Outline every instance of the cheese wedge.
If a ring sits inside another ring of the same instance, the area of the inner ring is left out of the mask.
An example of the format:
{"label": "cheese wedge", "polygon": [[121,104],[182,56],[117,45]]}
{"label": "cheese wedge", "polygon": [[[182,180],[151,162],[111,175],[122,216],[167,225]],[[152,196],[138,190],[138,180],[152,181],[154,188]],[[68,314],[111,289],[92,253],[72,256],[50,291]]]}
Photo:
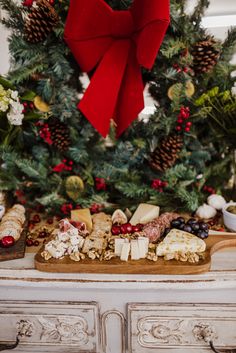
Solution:
{"label": "cheese wedge", "polygon": [[131,240],[131,260],[139,260],[140,258],[140,254],[138,240]]}
{"label": "cheese wedge", "polygon": [[71,217],[72,221],[80,222],[85,223],[88,231],[91,232],[93,226],[92,223],[92,219],[91,214],[89,209],[87,208],[88,209],[84,209],[72,210],[71,213]]}
{"label": "cheese wedge", "polygon": [[120,259],[122,261],[128,261],[130,251],[131,245],[132,244],[128,243],[125,242],[122,247],[122,249]]}
{"label": "cheese wedge", "polygon": [[131,219],[130,222],[133,225],[135,225],[139,223],[145,224],[151,221],[159,216],[160,207],[152,205],[143,203],[141,203],[136,210]]}
{"label": "cheese wedge", "polygon": [[156,251],[156,255],[159,256],[165,256],[168,254],[173,254],[178,252],[185,253],[201,253],[205,251],[206,247],[206,243],[201,239],[192,234],[180,230],[174,229],[172,229],[161,243],[157,245]]}
{"label": "cheese wedge", "polygon": [[146,258],[148,251],[149,242],[149,238],[145,237],[139,237],[138,240],[139,252],[140,258]]}
{"label": "cheese wedge", "polygon": [[[116,256],[120,256],[122,251],[123,244],[126,242],[126,239],[118,238],[116,239],[115,240],[115,251],[114,251]],[[127,240],[128,242],[128,239]]]}

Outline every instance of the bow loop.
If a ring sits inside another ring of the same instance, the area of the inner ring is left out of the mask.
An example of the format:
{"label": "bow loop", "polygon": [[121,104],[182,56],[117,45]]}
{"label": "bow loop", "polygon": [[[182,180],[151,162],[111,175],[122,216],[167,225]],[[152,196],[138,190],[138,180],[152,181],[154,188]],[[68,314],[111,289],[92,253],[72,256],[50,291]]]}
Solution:
{"label": "bow loop", "polygon": [[132,15],[130,11],[113,11],[112,16],[112,25],[111,32],[113,37],[120,39],[118,38],[126,39],[131,38],[135,28],[133,19]]}
{"label": "bow loop", "polygon": [[126,11],[113,11],[104,0],[70,0],[70,7],[66,23],[64,38],[74,55],[82,70],[88,72],[97,67],[90,84],[78,106],[94,127],[105,137],[109,132],[110,121],[112,118],[116,122],[118,135],[122,133],[137,116],[144,106],[143,97],[143,86],[140,65],[151,69],[169,23],[169,0],[134,0],[130,9]]}

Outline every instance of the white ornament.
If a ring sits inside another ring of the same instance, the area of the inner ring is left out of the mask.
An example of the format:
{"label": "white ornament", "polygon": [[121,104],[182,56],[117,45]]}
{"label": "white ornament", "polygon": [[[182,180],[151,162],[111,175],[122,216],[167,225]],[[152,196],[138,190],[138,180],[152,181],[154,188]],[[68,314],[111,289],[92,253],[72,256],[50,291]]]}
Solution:
{"label": "white ornament", "polygon": [[2,205],[0,205],[0,220],[1,220],[5,213],[5,207]]}
{"label": "white ornament", "polygon": [[226,202],[226,200],[221,195],[213,194],[209,196],[207,200],[208,204],[218,210],[220,210],[225,206]]}
{"label": "white ornament", "polygon": [[196,215],[201,218],[204,219],[209,219],[214,217],[217,213],[216,209],[209,205],[205,204],[204,204],[198,208],[196,212]]}

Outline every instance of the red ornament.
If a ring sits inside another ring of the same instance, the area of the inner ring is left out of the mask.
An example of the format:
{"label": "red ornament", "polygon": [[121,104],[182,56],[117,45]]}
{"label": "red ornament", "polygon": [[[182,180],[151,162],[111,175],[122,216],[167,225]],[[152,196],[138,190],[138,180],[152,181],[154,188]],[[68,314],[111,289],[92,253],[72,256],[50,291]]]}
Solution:
{"label": "red ornament", "polygon": [[23,6],[27,7],[31,7],[33,4],[34,0],[24,0],[22,3]]}
{"label": "red ornament", "polygon": [[9,235],[8,236],[4,236],[0,241],[0,246],[4,248],[8,248],[13,246],[15,244],[15,240],[13,236]]}
{"label": "red ornament", "polygon": [[107,186],[106,183],[105,179],[104,178],[100,178],[96,177],[95,180],[95,187],[97,191],[101,191],[101,190],[105,191]]}
{"label": "red ornament", "polygon": [[160,1],[154,0],[134,0],[130,9],[126,11],[114,11],[102,0],[71,0],[65,28],[65,40],[72,51],[83,72],[89,72],[96,67],[96,71],[86,92],[78,107],[96,129],[105,137],[109,134],[111,118],[116,122],[118,136],[123,133],[144,107],[143,90],[143,84],[140,65],[151,70],[169,24],[169,0]]}

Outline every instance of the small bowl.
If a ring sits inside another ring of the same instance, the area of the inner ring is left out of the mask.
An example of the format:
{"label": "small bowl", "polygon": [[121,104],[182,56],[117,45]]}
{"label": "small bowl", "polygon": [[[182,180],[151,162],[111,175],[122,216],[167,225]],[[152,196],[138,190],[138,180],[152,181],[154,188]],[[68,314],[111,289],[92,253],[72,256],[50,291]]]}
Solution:
{"label": "small bowl", "polygon": [[230,202],[225,205],[222,210],[223,216],[224,225],[231,231],[236,232],[236,214],[234,214],[230,212],[227,211],[227,208],[230,206],[236,206],[236,202]]}

